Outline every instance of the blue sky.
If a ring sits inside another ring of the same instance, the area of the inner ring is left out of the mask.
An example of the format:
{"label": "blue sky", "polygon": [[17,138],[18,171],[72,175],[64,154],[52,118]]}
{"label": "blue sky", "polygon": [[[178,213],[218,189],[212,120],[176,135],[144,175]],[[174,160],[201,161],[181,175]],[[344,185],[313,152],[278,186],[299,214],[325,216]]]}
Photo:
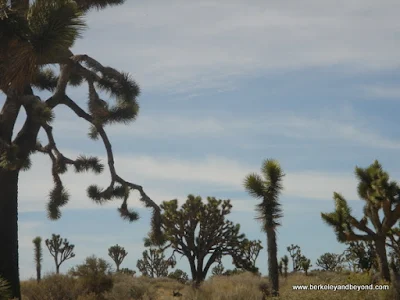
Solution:
{"label": "blue sky", "polygon": [[[141,108],[138,120],[128,126],[107,127],[112,142],[118,171],[126,179],[142,185],[150,197],[158,203],[176,198],[182,201],[189,193],[232,200],[233,211],[229,219],[242,225],[243,232],[252,239],[267,240],[254,218],[254,206],[258,202],[247,195],[242,186],[243,178],[250,172],[259,172],[263,159],[274,158],[279,160],[286,174],[282,199],[284,214],[278,236],[279,257],[287,254],[286,247],[291,244],[298,244],[315,265],[315,260],[325,252],[340,252],[345,248],[337,242],[333,231],[322,222],[319,213],[333,210],[333,191],[341,192],[350,202],[357,216],[361,213],[362,201],[357,198],[354,170],[355,165],[366,167],[377,158],[396,180],[400,177],[397,155],[400,145],[397,111],[400,94],[399,50],[400,44],[398,14],[400,3],[394,0],[298,1],[170,1],[131,1],[123,6],[88,14],[89,28],[73,49],[74,54],[88,54],[102,63],[131,73],[143,90],[139,99]],[[142,241],[149,229],[150,216],[133,194],[131,203],[141,214],[141,220],[132,224],[121,221],[116,210],[118,202],[100,207],[92,203],[85,194],[86,187],[91,183],[107,184],[109,175],[75,175],[72,171],[62,177],[72,197],[58,222],[47,221],[45,210],[47,195],[52,183],[49,158],[35,154],[32,169],[21,175],[20,192],[20,266],[22,279],[34,276],[32,240],[35,236],[49,237],[53,233],[59,233],[76,245],[76,257],[61,267],[63,272],[92,254],[111,260],[107,256],[108,247],[118,243],[130,252],[122,266],[134,269],[143,249]],[[81,154],[105,156],[105,152],[100,142],[91,141],[86,136],[88,125],[65,109],[57,108],[54,129],[59,147],[70,156]],[[68,90],[71,97],[83,106],[87,93],[84,88]],[[267,270],[267,253],[263,248],[258,260],[259,269],[265,274]],[[44,269],[49,272],[55,269],[49,254],[45,250]],[[182,257],[177,266],[188,271],[188,263]]]}

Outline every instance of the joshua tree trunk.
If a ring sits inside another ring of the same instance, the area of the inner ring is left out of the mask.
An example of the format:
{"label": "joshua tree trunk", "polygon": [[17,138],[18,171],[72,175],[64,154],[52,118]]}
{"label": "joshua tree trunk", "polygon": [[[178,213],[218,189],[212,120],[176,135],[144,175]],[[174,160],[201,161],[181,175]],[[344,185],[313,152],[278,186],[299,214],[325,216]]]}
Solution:
{"label": "joshua tree trunk", "polygon": [[12,296],[16,298],[20,299],[19,265],[18,256],[18,179],[19,171],[7,171],[0,169],[0,239],[1,243],[0,252],[0,276],[7,280],[11,286]]}
{"label": "joshua tree trunk", "polygon": [[37,282],[40,282],[41,278],[41,267],[39,266],[36,267],[37,278]]}
{"label": "joshua tree trunk", "polygon": [[377,252],[380,274],[382,278],[383,279],[389,282],[390,282],[390,275],[389,264],[388,264],[386,248],[385,241],[385,237],[384,237],[375,241],[376,252]]}
{"label": "joshua tree trunk", "polygon": [[277,251],[276,234],[274,229],[272,228],[271,228],[267,230],[267,239],[268,263],[269,279],[271,284],[272,290],[272,295],[274,296],[278,296],[279,294],[279,272],[277,256]]}

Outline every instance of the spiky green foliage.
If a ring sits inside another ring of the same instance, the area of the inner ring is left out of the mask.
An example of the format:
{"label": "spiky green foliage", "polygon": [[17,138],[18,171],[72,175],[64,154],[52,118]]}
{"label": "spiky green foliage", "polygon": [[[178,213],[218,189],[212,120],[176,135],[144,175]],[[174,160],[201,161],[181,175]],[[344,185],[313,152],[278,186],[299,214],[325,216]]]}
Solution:
{"label": "spiky green foliage", "polygon": [[51,60],[55,59],[64,51],[72,47],[76,39],[80,37],[83,30],[86,26],[84,21],[82,12],[74,1],[66,0],[56,0],[52,1],[42,0],[36,0],[30,7],[27,18],[30,30],[30,41],[38,57],[43,60]]}
{"label": "spiky green foliage", "polygon": [[54,260],[56,267],[56,273],[59,274],[59,270],[62,263],[67,260],[72,258],[76,256],[73,252],[75,246],[69,243],[67,239],[62,238],[58,235],[52,234],[52,238],[51,239],[47,239],[46,238],[45,243],[51,255],[54,259]]}
{"label": "spiky green foliage", "polygon": [[76,172],[92,171],[97,174],[100,174],[104,169],[104,165],[100,163],[100,160],[96,157],[87,157],[82,155],[78,157],[75,161],[74,167]]}
{"label": "spiky green foliage", "polygon": [[42,241],[41,237],[35,237],[37,238],[33,239],[34,249],[34,259],[36,267],[37,281],[39,282],[41,279],[41,271],[43,256],[42,248],[41,243]]}
{"label": "spiky green foliage", "polygon": [[61,217],[61,213],[60,208],[64,206],[68,203],[69,199],[69,194],[61,183],[57,183],[54,188],[50,191],[49,196],[49,201],[47,205],[47,210],[48,218],[52,220],[56,220],[60,218]]}
{"label": "spiky green foliage", "polygon": [[[188,195],[187,199],[179,209],[177,200],[165,201],[161,204],[162,212],[161,216],[162,220],[164,239],[169,243],[174,251],[186,257],[191,267],[192,278],[197,283],[202,282],[205,278],[212,265],[225,255],[231,256],[235,263],[245,263],[243,256],[245,253],[242,248],[246,240],[245,235],[240,233],[240,225],[227,220],[226,216],[230,214],[232,206],[229,200],[218,200],[213,197],[207,197],[207,202],[203,203],[201,196]],[[252,267],[254,266],[244,265],[240,267]]]}
{"label": "spiky green foliage", "polygon": [[122,4],[126,1],[124,0],[77,0],[75,1],[78,5],[81,10],[86,11],[93,9],[97,9],[98,10],[103,9],[109,6],[121,5]]}
{"label": "spiky green foliage", "polygon": [[11,288],[10,284],[6,280],[1,277],[0,278],[0,299],[10,299],[11,297]]}
{"label": "spiky green foliage", "polygon": [[359,182],[357,188],[359,197],[365,202],[364,209],[364,216],[359,220],[352,216],[351,210],[343,196],[334,192],[335,211],[328,213],[321,213],[321,218],[330,226],[334,228],[337,238],[340,242],[359,241],[373,241],[378,255],[381,275],[384,279],[390,281],[390,277],[387,259],[386,248],[386,241],[393,233],[392,228],[400,220],[400,203],[399,199],[400,193],[400,189],[398,185],[395,181],[390,181],[389,174],[383,170],[382,165],[377,161],[373,161],[375,162],[366,168],[355,167],[355,174]]}
{"label": "spiky green foliage", "polygon": [[114,262],[116,265],[116,269],[117,273],[120,269],[120,266],[122,263],[125,257],[127,256],[128,252],[125,251],[125,249],[117,244],[118,245],[111,246],[108,250],[108,254]]}
{"label": "spiky green foliage", "polygon": [[34,78],[32,85],[39,90],[44,91],[42,90],[54,91],[57,85],[58,77],[53,70],[49,68],[45,68],[45,69],[38,70],[38,72]]}
{"label": "spiky green foliage", "polygon": [[283,189],[282,181],[283,181],[284,174],[278,161],[273,159],[268,159],[263,162],[261,169],[262,176],[255,173],[250,174],[244,178],[244,186],[247,192],[252,196],[258,199],[262,199],[260,203],[256,205],[256,210],[257,214],[256,219],[262,223],[262,230],[267,233],[268,261],[269,279],[270,279],[273,292],[272,294],[276,296],[279,294],[279,275],[277,255],[276,230],[276,227],[281,225],[280,220],[283,216],[281,205],[279,197]]}

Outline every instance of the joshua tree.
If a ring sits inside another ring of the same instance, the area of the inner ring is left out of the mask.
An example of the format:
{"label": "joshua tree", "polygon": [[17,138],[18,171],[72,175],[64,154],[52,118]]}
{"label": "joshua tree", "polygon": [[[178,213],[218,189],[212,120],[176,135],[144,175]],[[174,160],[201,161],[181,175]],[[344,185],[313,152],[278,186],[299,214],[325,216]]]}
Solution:
{"label": "joshua tree", "polygon": [[[78,172],[92,171],[96,173],[102,172],[105,168],[96,157],[80,156],[76,159],[66,157],[58,147],[57,139],[52,130],[51,121],[54,117],[54,110],[62,106],[71,111],[78,117],[88,122],[91,138],[99,138],[104,143],[111,178],[109,186],[102,188],[95,185],[88,187],[88,196],[99,204],[118,198],[122,200],[119,211],[122,217],[130,221],[137,220],[138,214],[128,208],[129,191],[136,190],[140,193],[140,199],[146,206],[153,209],[152,225],[156,234],[159,226],[160,209],[148,196],[140,185],[128,181],[119,176],[114,164],[114,155],[109,137],[104,128],[110,124],[131,122],[137,117],[139,109],[137,99],[140,89],[128,74],[103,65],[87,55],[76,55],[71,50],[75,42],[86,26],[85,17],[89,10],[105,8],[110,5],[122,4],[124,0],[62,0],[44,1],[14,0],[10,1],[0,0],[0,101],[1,105],[0,114],[0,237],[2,243],[0,250],[0,276],[10,283],[13,297],[20,298],[18,251],[18,187],[20,171],[28,170],[31,163],[30,158],[33,153],[38,152],[49,156],[52,166],[52,174],[55,186],[49,194],[48,215],[52,219],[58,219],[61,215],[60,208],[66,205],[69,198],[60,176],[72,167]],[[76,102],[67,95],[71,87],[80,85],[87,82],[88,90],[88,98],[86,108]],[[34,94],[39,90],[46,90],[52,94],[48,99],[42,99]],[[45,146],[38,142],[38,134],[42,129],[49,142]],[[99,90],[112,96],[107,102],[100,99]],[[22,127],[15,126],[17,119],[24,121]]]}
{"label": "joshua tree", "polygon": [[222,275],[224,271],[224,267],[221,260],[219,260],[217,265],[212,269],[212,274],[215,275]]}
{"label": "joshua tree", "polygon": [[57,235],[53,234],[51,239],[46,239],[45,243],[51,255],[53,256],[56,267],[56,273],[59,274],[59,269],[61,264],[65,261],[76,256],[73,252],[75,246],[71,244],[65,239],[61,238],[60,235]]}
{"label": "joshua tree", "polygon": [[308,275],[308,271],[311,266],[312,266],[311,264],[311,260],[304,257],[303,258],[300,263],[301,268],[305,271],[305,275],[307,276]]}
{"label": "joshua tree", "polygon": [[168,268],[172,268],[176,265],[176,261],[173,256],[166,258],[163,251],[158,248],[151,248],[144,251],[142,254],[143,257],[137,261],[137,267],[143,276],[147,276],[152,278],[161,277],[166,277],[168,274]]}
{"label": "joshua tree", "polygon": [[324,253],[323,256],[322,254],[318,260],[317,258],[316,265],[320,267],[324,270],[329,271],[335,271],[340,264],[342,263],[341,257],[342,256],[337,254],[331,253]]}
{"label": "joshua tree", "polygon": [[244,185],[249,194],[262,200],[257,206],[256,209],[258,213],[257,219],[262,222],[262,229],[266,232],[267,236],[268,266],[269,274],[269,278],[271,282],[273,296],[279,296],[279,275],[277,253],[276,228],[280,226],[279,219],[283,216],[280,202],[279,201],[279,196],[283,188],[282,181],[284,175],[280,166],[276,160],[265,160],[261,169],[264,178],[255,173],[249,175],[245,178]]}
{"label": "joshua tree", "polygon": [[41,237],[37,237],[33,240],[34,248],[34,258],[36,266],[37,281],[39,282],[41,279],[41,265],[43,256],[41,243],[42,241]]}
{"label": "joshua tree", "polygon": [[350,269],[357,269],[362,271],[374,269],[372,270],[379,270],[376,251],[374,246],[372,242],[355,241],[353,242],[345,242],[348,246],[342,255],[344,261],[348,262]]}
{"label": "joshua tree", "polygon": [[284,255],[281,259],[281,261],[283,264],[284,277],[286,278],[288,273],[288,265],[289,259],[287,255]]}
{"label": "joshua tree", "polygon": [[214,197],[207,197],[207,202],[203,204],[201,196],[188,195],[186,202],[178,209],[178,200],[165,201],[161,204],[162,212],[161,216],[162,222],[163,236],[175,253],[176,252],[184,256],[188,259],[191,271],[192,278],[196,287],[202,283],[214,263],[218,263],[219,259],[224,256],[231,256],[234,266],[251,271],[256,269],[253,262],[256,257],[258,247],[256,242],[252,242],[245,238],[245,235],[240,233],[240,225],[227,220],[226,217],[231,211],[232,206],[229,200],[218,200]]}
{"label": "joshua tree", "polygon": [[117,244],[118,245],[113,246],[108,249],[108,254],[116,264],[116,270],[118,273],[120,269],[119,268],[122,263],[124,259],[127,255],[128,254],[123,247],[122,247]]}
{"label": "joshua tree", "polygon": [[301,251],[299,246],[291,244],[291,245],[287,247],[287,251],[288,251],[292,259],[293,269],[293,271],[297,271],[299,268],[298,264],[297,266],[298,257],[302,256],[301,255]]}
{"label": "joshua tree", "polygon": [[386,244],[392,233],[393,228],[399,220],[400,216],[400,203],[399,199],[400,193],[400,189],[398,185],[395,181],[390,181],[388,172],[383,171],[381,164],[376,161],[367,168],[356,167],[355,172],[358,179],[358,191],[359,197],[365,201],[364,211],[364,215],[359,221],[351,214],[351,210],[343,196],[338,193],[334,192],[335,211],[328,213],[321,213],[322,219],[335,230],[336,235],[339,242],[360,241],[373,241],[378,259],[380,274],[383,280],[390,281],[390,274],[386,249]]}
{"label": "joshua tree", "polygon": [[279,275],[282,276],[283,274],[283,264],[282,260],[280,260],[278,266],[279,271]]}

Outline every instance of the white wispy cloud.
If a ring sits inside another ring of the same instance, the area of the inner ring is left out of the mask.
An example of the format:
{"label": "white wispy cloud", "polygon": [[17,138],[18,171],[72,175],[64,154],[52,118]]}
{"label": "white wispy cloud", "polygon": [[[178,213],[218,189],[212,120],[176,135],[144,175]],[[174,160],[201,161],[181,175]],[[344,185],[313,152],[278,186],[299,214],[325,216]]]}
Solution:
{"label": "white wispy cloud", "polygon": [[387,99],[400,100],[400,88],[399,86],[387,85],[370,85],[368,86],[364,86],[361,88],[365,97],[371,98],[376,98],[380,100],[383,99]]}
{"label": "white wispy cloud", "polygon": [[400,8],[400,2],[392,0],[383,2],[374,0],[364,1],[362,6],[358,0],[323,1],[307,0],[297,3],[290,1],[220,1],[194,2],[174,0],[167,3],[161,1],[131,2],[122,6],[89,15],[90,29],[83,40],[79,41],[75,48],[76,52],[88,53],[98,58],[105,63],[130,71],[145,88],[177,89],[183,86],[187,89],[200,89],[212,87],[231,87],[238,76],[281,70],[342,65],[362,69],[392,68],[398,64],[400,40],[393,35],[399,27],[396,13]]}
{"label": "white wispy cloud", "polygon": [[[258,172],[259,166],[251,166],[221,157],[211,156],[196,160],[170,159],[163,157],[157,157],[134,155],[116,157],[116,166],[119,173],[122,177],[144,186],[148,194],[157,202],[174,199],[184,200],[188,194],[193,193],[209,197],[209,190],[224,189],[233,192],[243,192],[243,179],[249,172]],[[356,183],[351,170],[346,174],[314,171],[307,171],[287,172],[284,183],[285,189],[283,195],[291,197],[314,199],[331,199],[333,191],[341,192],[349,199],[357,199],[356,190]],[[21,174],[19,198],[20,197],[20,211],[43,211],[47,200],[48,191],[52,186],[49,161],[44,156],[38,156],[34,158],[34,165],[29,172]],[[106,187],[109,181],[107,172],[98,176],[90,174],[77,174],[69,172],[62,178],[71,195],[71,200],[65,209],[83,209],[99,207],[86,197],[86,187],[94,183]],[[131,203],[134,207],[142,206],[137,195],[133,194],[133,199]],[[116,202],[104,205],[108,207],[117,207]]]}
{"label": "white wispy cloud", "polygon": [[[128,126],[124,125],[114,125],[105,129],[111,137],[128,136],[132,138],[137,137],[151,139],[171,139],[176,138],[203,139],[207,138],[214,139],[227,138],[236,139],[239,134],[244,138],[257,135],[258,136],[286,138],[291,139],[297,143],[307,144],[313,142],[319,142],[344,143],[382,149],[400,149],[400,140],[386,137],[377,130],[371,128],[371,118],[367,121],[357,116],[352,116],[348,118],[343,118],[339,116],[316,113],[310,116],[303,116],[287,112],[266,114],[261,117],[246,118],[235,116],[226,117],[223,113],[220,117],[192,115],[187,116],[181,115],[155,114],[140,116],[134,124]],[[88,124],[78,119],[62,119],[55,121],[54,130],[58,136],[87,137]],[[256,142],[260,139],[256,138],[252,142]]]}

